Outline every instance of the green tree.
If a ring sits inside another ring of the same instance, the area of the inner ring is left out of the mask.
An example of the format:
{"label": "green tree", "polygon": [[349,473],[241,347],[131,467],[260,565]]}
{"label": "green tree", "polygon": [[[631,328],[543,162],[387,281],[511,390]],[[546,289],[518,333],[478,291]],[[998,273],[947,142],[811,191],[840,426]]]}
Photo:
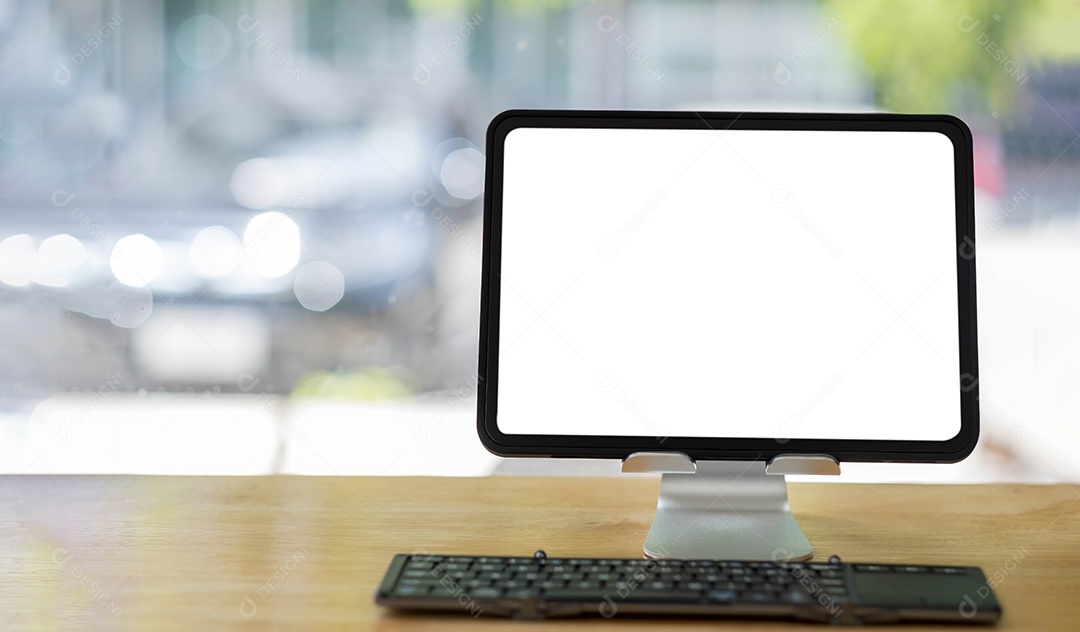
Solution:
{"label": "green tree", "polygon": [[838,14],[843,20],[843,32],[875,83],[875,101],[888,109],[909,112],[943,111],[957,105],[961,95],[970,94],[975,103],[991,111],[1008,110],[1014,97],[1041,64],[1080,60],[1080,6],[1069,0],[908,0],[901,2],[854,0],[823,0],[825,15]]}

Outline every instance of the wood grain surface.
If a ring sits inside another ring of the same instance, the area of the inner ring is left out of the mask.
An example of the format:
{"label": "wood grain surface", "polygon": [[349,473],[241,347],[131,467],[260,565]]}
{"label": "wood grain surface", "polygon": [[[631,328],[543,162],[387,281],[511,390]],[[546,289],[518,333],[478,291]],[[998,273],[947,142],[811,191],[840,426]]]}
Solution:
{"label": "wood grain surface", "polygon": [[[373,595],[391,557],[398,552],[504,555],[528,555],[540,547],[551,556],[638,557],[654,511],[659,479],[635,477],[593,478],[511,477],[462,478],[29,476],[0,477],[0,517],[4,570],[0,575],[0,630],[224,630],[450,630],[604,628],[641,629],[792,628],[798,623],[614,618],[535,623],[453,616],[407,616],[393,614],[373,604]],[[1080,624],[1080,496],[1072,486],[989,485],[975,486],[823,484],[790,484],[791,506],[820,558],[837,553],[846,561],[978,565],[988,573],[1007,614],[998,628],[1014,630],[1077,630]]]}

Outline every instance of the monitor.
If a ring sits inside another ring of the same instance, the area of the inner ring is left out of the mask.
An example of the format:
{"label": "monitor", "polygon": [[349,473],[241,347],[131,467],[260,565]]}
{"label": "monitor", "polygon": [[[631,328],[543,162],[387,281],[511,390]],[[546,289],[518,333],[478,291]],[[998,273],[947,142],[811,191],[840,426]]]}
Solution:
{"label": "monitor", "polygon": [[972,451],[978,435],[972,139],[966,124],[951,116],[686,112],[509,111],[493,120],[488,130],[477,430],[489,451],[508,456],[571,456],[624,459],[636,453],[675,453],[693,461],[756,461],[813,455],[837,461],[958,461]]}

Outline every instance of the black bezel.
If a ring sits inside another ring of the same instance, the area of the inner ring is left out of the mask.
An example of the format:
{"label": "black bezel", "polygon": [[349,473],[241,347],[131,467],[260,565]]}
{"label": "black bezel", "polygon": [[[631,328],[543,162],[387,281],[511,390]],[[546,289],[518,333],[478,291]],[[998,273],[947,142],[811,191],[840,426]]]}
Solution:
{"label": "black bezel", "polygon": [[[477,401],[479,435],[486,449],[500,456],[623,458],[637,451],[682,452],[695,459],[766,460],[781,454],[828,454],[841,461],[955,462],[967,457],[975,447],[979,432],[975,264],[975,230],[972,138],[969,128],[958,118],[947,115],[614,111],[511,110],[494,117],[487,130],[480,329]],[[943,133],[954,145],[955,172],[958,312],[959,316],[961,427],[956,437],[943,441],[844,440],[792,439],[783,443],[771,438],[729,438],[667,437],[661,446],[653,436],[546,435],[506,435],[499,430],[497,423],[498,352],[502,222],[503,147],[507,133],[518,127],[579,128],[832,130],[873,131],[929,131]]]}

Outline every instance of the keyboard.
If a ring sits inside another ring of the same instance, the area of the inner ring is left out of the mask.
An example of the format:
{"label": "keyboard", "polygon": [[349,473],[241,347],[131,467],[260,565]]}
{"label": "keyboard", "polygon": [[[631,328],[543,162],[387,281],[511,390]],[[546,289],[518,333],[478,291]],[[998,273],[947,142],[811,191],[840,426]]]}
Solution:
{"label": "keyboard", "polygon": [[919,621],[992,622],[1001,617],[1001,610],[983,572],[976,567],[845,563],[834,556],[827,562],[766,562],[744,561],[548,558],[540,550],[532,557],[496,557],[457,555],[402,554],[394,557],[376,594],[376,602],[391,609],[451,612],[467,616],[497,616],[529,619],[592,615],[607,618],[628,615],[759,617],[777,617],[829,623],[858,624]]}

